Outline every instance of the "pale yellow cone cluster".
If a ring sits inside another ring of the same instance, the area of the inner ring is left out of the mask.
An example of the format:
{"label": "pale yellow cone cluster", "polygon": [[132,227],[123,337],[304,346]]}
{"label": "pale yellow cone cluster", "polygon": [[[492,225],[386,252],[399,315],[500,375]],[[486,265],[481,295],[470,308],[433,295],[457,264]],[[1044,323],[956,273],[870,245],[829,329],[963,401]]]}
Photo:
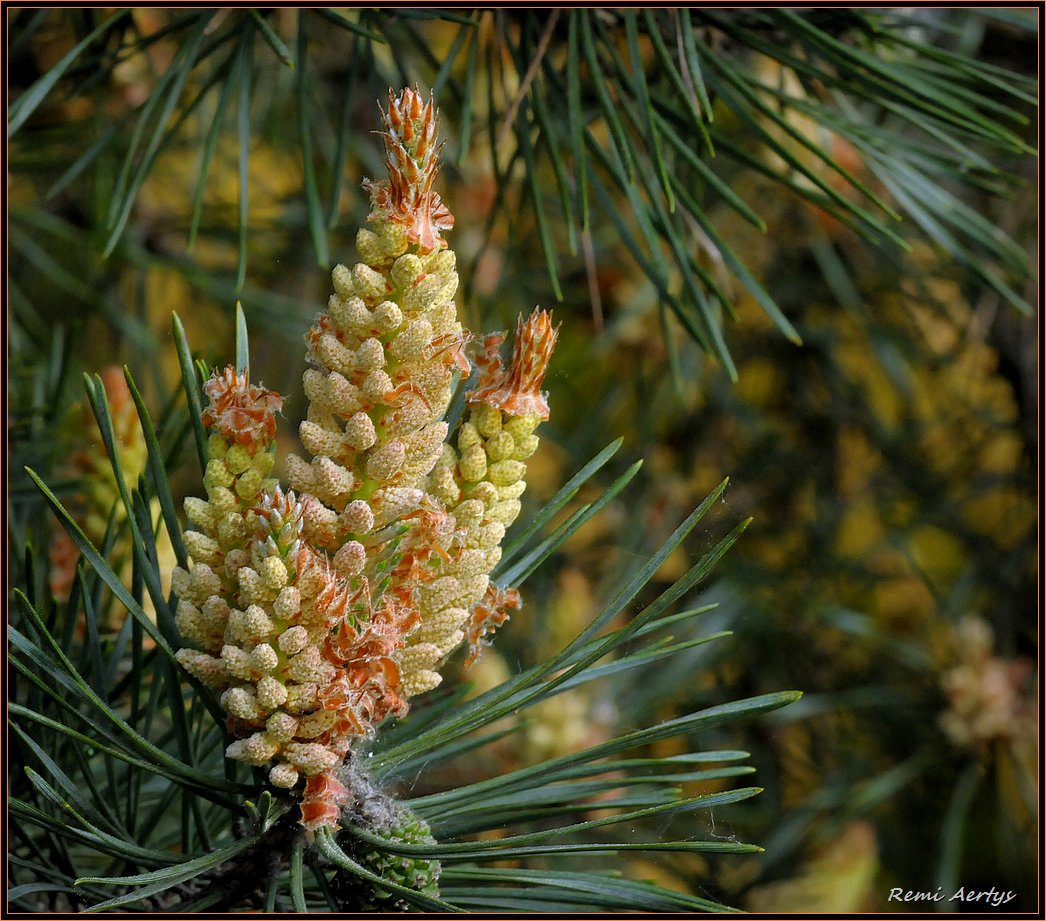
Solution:
{"label": "pale yellow cone cluster", "polygon": [[497,348],[504,336],[489,337],[475,360],[481,372],[454,446],[448,445],[446,415],[455,374],[468,375],[467,333],[457,319],[455,258],[441,236],[454,222],[431,185],[438,167],[435,107],[408,89],[391,100],[383,121],[390,180],[366,183],[374,210],[357,236],[358,264],[335,267],[329,305],[306,334],[309,365],[302,379],[309,410],[299,429],[305,453],[286,457],[291,491],[284,493],[271,476],[278,397],[228,369],[205,386],[211,402],[201,419],[212,432],[205,481],[208,499],[187,499],[189,568],[174,572],[178,627],[191,647],[177,652],[184,668],[219,691],[232,738],[227,756],[254,766],[268,766],[272,785],[301,791],[302,824],[309,830],[336,824],[349,793],[335,775],[354,739],[368,735],[384,719],[404,716],[409,698],[437,686],[444,658],[467,639],[473,650],[519,605],[519,594],[490,584],[506,528],[519,514],[527,459],[539,445],[534,429],[549,414],[540,385],[556,337],[547,314],[540,310],[518,328],[511,365],[503,370]]}
{"label": "pale yellow cone cluster", "polygon": [[458,282],[453,251],[419,252],[398,225],[378,222],[375,232],[361,228],[357,245],[365,260],[350,269],[340,265],[333,270],[334,291],[327,308],[307,334],[311,367],[304,374],[304,389],[309,402],[308,417],[300,426],[301,439],[312,460],[293,455],[286,459],[291,486],[320,500],[306,507],[305,534],[313,544],[335,551],[419,509],[423,495],[419,487],[441,453],[448,429],[442,419],[450,399],[452,370],[461,353],[463,334],[453,299]]}
{"label": "pale yellow cone cluster", "polygon": [[518,594],[490,585],[489,574],[501,557],[501,545],[506,529],[518,517],[525,488],[526,461],[536,450],[540,441],[534,431],[549,411],[539,388],[556,339],[548,313],[537,309],[527,321],[519,320],[510,367],[503,369],[498,351],[503,335],[487,336],[485,353],[476,358],[481,370],[476,388],[468,396],[469,408],[457,434],[457,450],[447,444],[428,479],[428,490],[452,520],[452,539],[443,556],[432,557],[427,579],[419,587],[420,628],[409,637],[402,655],[423,663],[412,674],[407,696],[435,687],[441,681],[436,664],[468,637],[473,659],[484,636],[505,621],[508,609],[519,607]]}
{"label": "pale yellow cone cluster", "polygon": [[[250,384],[246,376],[228,368],[223,372],[216,372],[205,388],[211,401],[202,418],[211,431],[208,443],[209,455],[204,478],[207,499],[187,498],[184,506],[189,525],[182,538],[192,561],[189,569],[174,568],[171,587],[180,600],[177,609],[177,624],[181,634],[201,651],[220,652],[233,598],[240,592],[251,598],[256,592],[261,575],[250,566],[247,513],[278,485],[270,476],[274,461],[275,413],[283,406],[279,395]],[[213,669],[207,674],[218,677]]]}
{"label": "pale yellow cone cluster", "polygon": [[[448,429],[442,418],[450,401],[453,369],[467,368],[462,351],[464,336],[453,299],[458,282],[452,250],[422,253],[398,225],[379,221],[374,230],[360,229],[357,248],[366,260],[349,269],[339,265],[333,273],[335,290],[327,309],[307,335],[312,365],[303,376],[310,409],[299,433],[312,461],[291,454],[286,461],[291,486],[312,498],[305,505],[304,532],[309,542],[332,553],[334,568],[342,574],[364,567],[373,575],[374,563],[387,553],[380,531],[391,524],[414,528],[416,515],[431,504],[424,488],[426,477],[442,453]],[[421,645],[399,658],[400,692],[407,697],[435,686],[427,672],[442,652]],[[404,602],[414,596],[413,580],[407,577],[391,588]],[[416,602],[424,609],[429,603],[427,590],[421,590]]]}
{"label": "pale yellow cone cluster", "polygon": [[204,683],[219,690],[233,740],[226,756],[256,766],[273,763],[268,779],[276,787],[293,788],[301,776],[310,777],[335,769],[345,757],[351,738],[365,732],[355,714],[325,706],[347,670],[339,667],[331,646],[332,632],[370,614],[370,598],[361,579],[362,559],[351,573],[340,574],[303,539],[303,504],[265,476],[272,466],[273,414],[280,404],[278,396],[248,383],[230,370],[208,383],[211,402],[203,419],[215,429],[209,439],[210,454],[204,479],[208,500],[189,498],[184,504],[191,527],[183,533],[192,561],[189,569],[174,569],[174,590],[179,597],[176,619],[179,630],[192,647],[177,651],[178,662]]}
{"label": "pale yellow cone cluster", "polygon": [[[541,420],[535,415],[511,416],[493,406],[475,403],[458,431],[457,450],[448,444],[430,477],[429,489],[453,518],[457,531],[449,562],[441,562],[438,580],[422,588],[420,611],[423,625],[408,640],[408,651],[416,644],[427,643],[439,650],[441,659],[465,640],[477,610],[490,589],[489,574],[501,557],[501,544],[507,528],[518,516],[521,508],[520,497],[525,489],[526,459],[538,448],[538,438],[533,432]],[[433,687],[439,681],[426,675]]]}

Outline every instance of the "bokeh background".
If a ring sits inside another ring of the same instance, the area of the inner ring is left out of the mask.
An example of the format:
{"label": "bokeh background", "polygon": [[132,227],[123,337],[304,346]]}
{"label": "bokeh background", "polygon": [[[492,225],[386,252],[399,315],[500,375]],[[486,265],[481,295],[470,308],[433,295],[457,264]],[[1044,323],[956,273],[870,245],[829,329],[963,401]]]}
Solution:
{"label": "bokeh background", "polygon": [[[801,702],[730,731],[732,746],[752,753],[762,797],[712,817],[712,834],[764,844],[761,856],[668,856],[631,872],[761,912],[890,910],[889,888],[1014,890],[1010,909],[1034,908],[1037,766],[1037,369],[1034,264],[1037,25],[1033,16],[973,10],[825,14],[797,24],[788,14],[455,11],[128,10],[107,26],[112,10],[9,10],[9,120],[9,530],[13,578],[57,581],[63,549],[52,545],[50,571],[26,571],[25,547],[51,544],[50,524],[21,466],[38,469],[102,536],[113,494],[91,458],[92,429],[80,410],[81,374],[128,364],[143,386],[177,470],[184,431],[170,401],[180,374],[169,326],[176,310],[198,354],[214,365],[231,359],[234,305],[241,300],[252,335],[252,377],[286,394],[286,451],[302,411],[303,332],[327,298],[331,265],[355,258],[353,231],[367,215],[360,179],[380,173],[375,107],[392,84],[436,88],[447,143],[440,190],[456,217],[462,311],[472,329],[506,328],[536,303],[555,309],[562,335],[547,382],[553,412],[527,495],[534,510],[614,436],[625,440],[605,478],[643,459],[639,479],[527,584],[526,606],[468,677],[481,687],[556,650],[586,624],[621,567],[648,554],[726,474],[732,481],[710,524],[659,571],[654,588],[668,584],[723,531],[750,516],[755,520],[703,591],[702,631],[733,631],[730,639],[680,652],[640,684],[590,685],[542,704],[539,717],[469,770],[542,761],[655,711],[666,719],[697,704],[787,688],[806,692]],[[990,129],[912,127],[882,96],[919,75],[936,105],[957,56],[968,64],[954,97]],[[874,196],[900,219],[867,218]],[[728,63],[700,79],[703,53]],[[174,484],[190,495],[194,472]]]}

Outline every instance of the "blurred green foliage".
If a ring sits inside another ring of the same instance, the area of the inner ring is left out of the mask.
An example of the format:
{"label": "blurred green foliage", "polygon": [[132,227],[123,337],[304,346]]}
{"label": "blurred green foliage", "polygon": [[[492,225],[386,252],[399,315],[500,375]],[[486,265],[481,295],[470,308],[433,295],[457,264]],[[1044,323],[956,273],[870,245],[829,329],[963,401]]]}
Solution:
{"label": "blurred green foliage", "polygon": [[1011,665],[1036,654],[1036,391],[1029,279],[1035,224],[1029,187],[1035,122],[1035,25],[1018,10],[681,11],[220,11],[18,10],[9,13],[11,548],[16,577],[43,595],[46,573],[25,567],[26,545],[47,546],[50,527],[21,465],[59,475],[70,444],[52,436],[81,389],[76,371],[127,362],[167,424],[160,433],[171,460],[187,456],[187,417],[159,402],[179,373],[167,325],[176,308],[209,359],[224,353],[238,296],[255,331],[254,376],[294,394],[304,358],[299,337],[326,294],[329,263],[353,257],[348,231],[364,216],[357,181],[380,170],[368,132],[388,83],[435,87],[451,137],[443,183],[457,220],[464,312],[476,327],[502,324],[539,300],[565,321],[549,379],[554,421],[530,495],[540,503],[614,432],[627,435],[616,473],[643,457],[642,495],[616,501],[572,538],[555,566],[535,574],[526,595],[535,620],[516,619],[473,677],[541,659],[588,619],[623,563],[648,554],[725,472],[733,479],[713,523],[664,564],[661,588],[746,515],[756,522],[720,568],[703,626],[735,632],[733,641],[683,651],[642,684],[585,687],[549,700],[528,732],[495,750],[505,769],[557,753],[570,740],[593,741],[645,714],[719,700],[723,686],[756,693],[797,686],[805,700],[727,738],[752,753],[766,791],[755,810],[717,811],[714,833],[767,843],[766,854],[729,861],[675,854],[635,871],[687,889],[716,869],[711,897],[765,911],[882,910],[889,887],[993,886],[1018,892],[1012,910],[1034,906],[1035,757],[1034,682],[1015,665],[1000,696],[1016,721],[993,735],[959,740],[941,725],[957,698],[955,668],[972,668],[966,617],[991,626],[990,661]]}

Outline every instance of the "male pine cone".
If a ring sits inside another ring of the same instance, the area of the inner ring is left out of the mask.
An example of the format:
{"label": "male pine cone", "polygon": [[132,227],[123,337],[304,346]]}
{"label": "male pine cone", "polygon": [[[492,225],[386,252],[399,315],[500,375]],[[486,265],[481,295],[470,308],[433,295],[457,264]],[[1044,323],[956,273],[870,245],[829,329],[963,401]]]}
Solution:
{"label": "male pine cone", "polygon": [[442,661],[468,637],[473,656],[519,601],[518,593],[489,583],[506,528],[519,513],[527,459],[538,446],[534,430],[549,413],[540,387],[556,337],[547,313],[539,311],[519,323],[511,363],[504,369],[498,351],[504,335],[487,336],[475,360],[480,372],[453,449],[445,420],[455,374],[469,375],[469,332],[461,326],[453,298],[458,286],[454,254],[441,236],[454,222],[432,186],[439,164],[435,107],[410,89],[391,97],[382,121],[389,180],[364,183],[372,199],[371,226],[357,233],[358,264],[334,268],[331,300],[305,336],[309,365],[302,381],[309,408],[299,431],[307,456],[289,455],[285,463],[291,489],[285,492],[272,476],[276,417],[283,400],[228,368],[205,386],[210,403],[202,418],[211,432],[205,480],[207,499],[187,499],[189,568],[174,572],[178,627],[191,646],[178,651],[179,661],[201,681],[220,690],[230,736],[227,757],[269,769],[269,782],[301,795],[302,824],[309,830],[336,825],[353,796],[336,776],[355,740],[370,734],[383,719],[405,715],[409,698],[438,685]]}

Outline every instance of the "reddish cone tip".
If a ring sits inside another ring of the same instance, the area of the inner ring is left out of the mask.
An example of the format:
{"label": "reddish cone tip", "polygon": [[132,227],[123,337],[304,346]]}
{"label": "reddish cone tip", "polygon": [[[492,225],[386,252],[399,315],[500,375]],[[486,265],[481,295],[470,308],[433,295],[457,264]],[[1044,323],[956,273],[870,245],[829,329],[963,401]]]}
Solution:
{"label": "reddish cone tip", "polygon": [[447,246],[440,233],[454,227],[454,218],[432,188],[435,176],[439,169],[441,145],[437,146],[438,116],[432,97],[425,105],[417,91],[406,87],[397,98],[390,88],[388,110],[381,113],[382,131],[378,132],[384,139],[389,180],[379,181],[364,180],[363,186],[371,195],[372,210],[368,220],[382,220],[403,226],[409,239],[427,252]]}
{"label": "reddish cone tip", "polygon": [[549,412],[546,396],[540,389],[558,337],[559,327],[553,328],[551,313],[536,307],[530,317],[524,321],[521,315],[518,319],[512,357],[507,370],[503,368],[497,349],[503,336],[499,334],[493,334],[485,338],[483,352],[475,358],[480,371],[476,389],[468,395],[468,401],[488,403],[511,415],[519,416],[534,414],[543,420],[548,418]]}
{"label": "reddish cone tip", "polygon": [[211,404],[201,413],[201,420],[207,429],[215,429],[231,444],[243,445],[253,452],[260,448],[268,446],[274,440],[276,431],[275,414],[281,410],[283,401],[282,396],[261,386],[251,385],[245,373],[238,374],[230,365],[221,372],[215,370],[211,379],[203,386]]}

